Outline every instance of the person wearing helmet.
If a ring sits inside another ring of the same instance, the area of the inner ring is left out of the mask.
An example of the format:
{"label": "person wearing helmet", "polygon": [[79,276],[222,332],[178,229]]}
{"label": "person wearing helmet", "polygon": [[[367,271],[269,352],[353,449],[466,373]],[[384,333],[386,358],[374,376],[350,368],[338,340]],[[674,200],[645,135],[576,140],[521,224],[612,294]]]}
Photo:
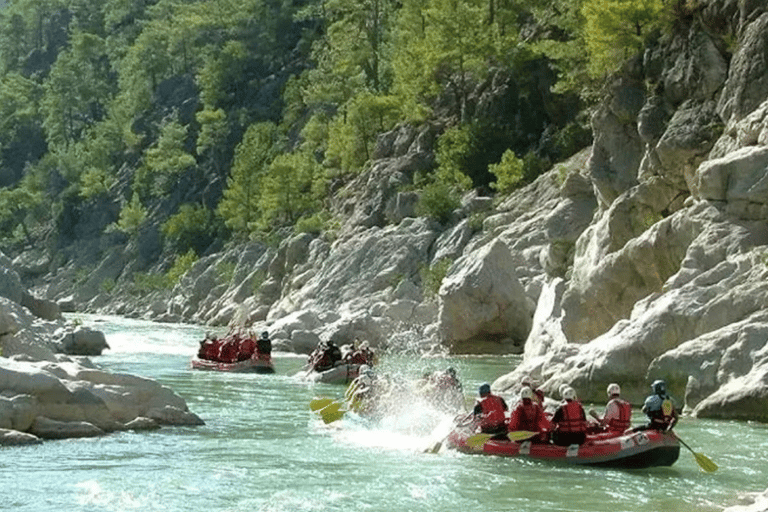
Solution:
{"label": "person wearing helmet", "polygon": [[[545,416],[542,406],[537,402],[533,390],[527,386],[523,386],[520,392],[520,401],[510,415],[510,419],[508,425],[508,430],[512,432],[517,431],[544,432],[548,431],[551,425]],[[546,439],[546,434],[535,439],[542,441]]]}
{"label": "person wearing helmet", "polygon": [[373,370],[370,366],[364,364],[360,366],[359,375],[349,385],[345,393],[345,397],[350,403],[351,408],[358,412],[364,412],[372,409],[374,404],[373,399],[377,378]]}
{"label": "person wearing helmet", "polygon": [[556,410],[553,416],[552,421],[553,426],[552,439],[553,443],[562,446],[569,446],[575,444],[582,444],[586,439],[587,422],[585,413],[581,404],[576,398],[576,393],[573,388],[569,387],[563,389],[561,393],[564,400]]}
{"label": "person wearing helmet", "polygon": [[257,341],[257,345],[256,349],[259,354],[266,356],[271,354],[272,344],[267,331],[263,331]]}
{"label": "person wearing helmet", "polygon": [[484,382],[479,388],[479,397],[473,410],[474,417],[479,421],[481,433],[500,434],[506,434],[507,430],[506,419],[506,413],[508,406],[502,397],[492,394],[490,384]]}
{"label": "person wearing helmet", "polygon": [[590,415],[594,417],[602,428],[611,433],[620,434],[629,428],[631,423],[632,407],[629,402],[621,398],[621,390],[619,385],[615,383],[610,383],[607,389],[608,401],[602,418],[591,408]]}
{"label": "person wearing helmet", "polygon": [[529,387],[532,391],[533,395],[532,399],[538,403],[543,408],[545,396],[543,391],[535,386],[536,382],[529,376],[525,376],[522,380],[521,385],[524,387]]}
{"label": "person wearing helmet", "polygon": [[653,429],[662,431],[671,430],[676,424],[678,420],[678,415],[672,399],[667,392],[666,382],[662,380],[655,380],[651,386],[653,394],[647,397],[641,410],[649,417],[649,422],[643,429]]}

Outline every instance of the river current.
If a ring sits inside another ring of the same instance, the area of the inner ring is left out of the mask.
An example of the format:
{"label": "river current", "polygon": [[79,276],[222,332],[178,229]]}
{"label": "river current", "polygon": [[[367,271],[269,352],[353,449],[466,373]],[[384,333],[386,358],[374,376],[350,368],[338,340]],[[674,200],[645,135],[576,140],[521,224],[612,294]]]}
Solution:
{"label": "river current", "polygon": [[[78,316],[83,322],[103,331],[111,348],[93,362],[110,371],[131,373],[160,381],[185,398],[191,410],[206,420],[206,426],[165,428],[149,432],[121,432],[98,438],[51,441],[35,446],[0,449],[0,510],[39,512],[106,511],[212,512],[225,511],[485,511],[586,511],[717,511],[737,503],[743,493],[764,491],[768,486],[768,426],[762,424],[682,418],[675,431],[695,450],[714,460],[721,468],[713,474],[701,472],[692,454],[684,449],[674,467],[639,470],[594,469],[523,460],[460,454],[444,449],[435,455],[423,451],[446,433],[449,419],[422,407],[407,407],[373,425],[352,414],[325,426],[307,407],[313,397],[342,398],[345,387],[303,382],[295,377],[305,363],[305,357],[275,353],[275,375],[228,374],[190,370],[189,363],[205,330],[199,326],[161,324],[113,317]],[[470,403],[477,386],[509,371],[518,360],[508,357],[425,358],[383,355],[379,369],[409,380],[427,371],[455,366]],[[635,423],[642,422],[639,411],[635,411]]]}

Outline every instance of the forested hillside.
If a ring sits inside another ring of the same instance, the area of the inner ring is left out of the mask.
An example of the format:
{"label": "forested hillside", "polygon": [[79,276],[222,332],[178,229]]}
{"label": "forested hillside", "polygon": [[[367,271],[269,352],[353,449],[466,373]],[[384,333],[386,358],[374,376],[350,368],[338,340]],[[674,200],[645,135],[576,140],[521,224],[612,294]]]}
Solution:
{"label": "forested hillside", "polygon": [[[435,126],[436,134],[435,162],[416,172],[410,188],[420,194],[422,214],[443,221],[465,191],[474,188],[484,193],[505,195],[591,143],[588,114],[607,73],[691,14],[697,2],[650,0],[204,0],[11,0],[0,10],[0,249],[11,257],[33,246],[47,253],[53,267],[69,264],[88,272],[106,247],[121,244],[136,252],[134,261],[119,281],[141,287],[169,287],[198,258],[234,240],[270,241],[291,232],[332,230],[339,223],[334,196],[371,163],[379,135],[403,124]],[[492,103],[477,100],[487,90],[498,96]]]}

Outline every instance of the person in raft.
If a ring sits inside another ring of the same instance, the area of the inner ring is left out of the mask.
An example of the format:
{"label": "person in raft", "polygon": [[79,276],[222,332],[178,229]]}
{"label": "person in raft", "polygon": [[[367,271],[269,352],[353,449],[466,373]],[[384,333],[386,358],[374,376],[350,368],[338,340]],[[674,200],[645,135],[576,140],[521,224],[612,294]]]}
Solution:
{"label": "person in raft", "polygon": [[669,431],[675,426],[678,420],[678,415],[673,402],[672,398],[668,395],[665,381],[661,380],[655,380],[651,386],[653,394],[647,397],[641,410],[649,417],[649,422],[647,425],[635,428],[635,430],[640,430],[653,429],[663,431]]}
{"label": "person in raft", "polygon": [[562,395],[564,400],[556,410],[552,419],[553,428],[552,435],[552,440],[554,444],[562,446],[569,446],[575,444],[582,444],[586,439],[587,422],[585,413],[581,403],[577,400],[575,391],[572,387],[568,387],[563,390]]}
{"label": "person in raft", "polygon": [[536,395],[530,387],[524,385],[520,392],[520,401],[510,415],[508,426],[509,432],[519,431],[540,432],[540,435],[532,440],[542,442],[547,440],[547,431],[552,427],[549,421],[546,417],[543,409],[536,399]]}
{"label": "person in raft", "polygon": [[269,337],[269,333],[266,331],[262,331],[260,337],[257,341],[257,352],[261,355],[271,355],[272,343]]}
{"label": "person in raft", "polygon": [[506,434],[507,430],[506,417],[507,405],[503,398],[491,393],[491,388],[489,383],[483,383],[479,388],[479,397],[474,407],[473,412],[475,419],[479,421],[480,428],[482,433],[497,434]]}
{"label": "person in raft", "polygon": [[536,382],[529,376],[525,376],[522,380],[521,385],[524,387],[529,387],[532,391],[533,395],[532,399],[537,402],[540,406],[544,407],[544,402],[545,396],[543,390],[536,388]]}
{"label": "person in raft", "polygon": [[632,408],[631,404],[620,396],[621,392],[620,386],[616,383],[611,383],[607,388],[608,399],[603,416],[601,417],[591,408],[589,414],[596,419],[600,427],[605,431],[616,434],[620,434],[629,429],[631,424]]}

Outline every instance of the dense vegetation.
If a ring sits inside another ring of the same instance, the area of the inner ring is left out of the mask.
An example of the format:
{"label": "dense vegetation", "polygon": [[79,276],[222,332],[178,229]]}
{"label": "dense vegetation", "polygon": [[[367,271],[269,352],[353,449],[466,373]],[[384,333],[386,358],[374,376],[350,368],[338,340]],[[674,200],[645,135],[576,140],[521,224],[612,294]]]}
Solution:
{"label": "dense vegetation", "polygon": [[[433,122],[440,127],[434,168],[413,180],[431,214],[440,218],[460,193],[473,186],[507,192],[531,180],[551,165],[589,144],[590,135],[584,111],[594,99],[605,76],[670,26],[673,15],[690,8],[689,1],[636,0],[181,0],[10,0],[0,10],[0,229],[3,250],[12,253],[43,239],[50,250],[65,248],[80,236],[105,234],[124,244],[155,233],[158,249],[144,260],[145,268],[161,260],[172,270],[232,239],[265,239],[278,228],[321,230],[332,222],[329,206],[338,187],[368,168],[378,135],[401,124]],[[499,111],[479,113],[476,91],[501,80],[508,89]]]}

